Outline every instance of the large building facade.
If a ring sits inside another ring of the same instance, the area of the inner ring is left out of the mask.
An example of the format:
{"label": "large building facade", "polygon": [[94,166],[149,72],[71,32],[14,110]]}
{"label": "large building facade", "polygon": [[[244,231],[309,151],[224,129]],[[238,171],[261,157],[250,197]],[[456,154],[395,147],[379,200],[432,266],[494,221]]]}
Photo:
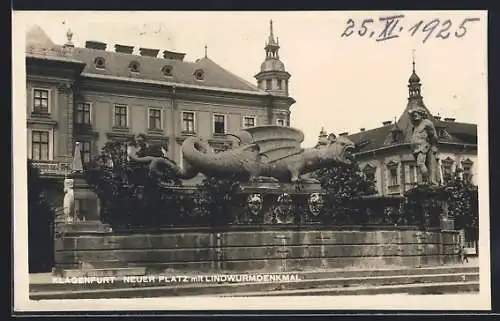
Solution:
{"label": "large building facade", "polygon": [[420,79],[415,70],[415,63],[413,63],[413,71],[409,79],[408,88],[409,92],[408,101],[398,120],[382,122],[382,126],[369,130],[362,129],[358,132],[351,134],[345,133],[340,135],[347,135],[357,146],[357,152],[356,157],[365,176],[375,181],[379,195],[401,195],[421,181],[421,174],[417,167],[409,145],[412,127],[408,111],[416,106],[421,106],[425,109],[436,128],[439,138],[439,150],[438,155],[442,180],[446,178],[457,169],[461,169],[464,177],[477,186],[477,124],[456,122],[454,118],[442,118],[433,114],[425,105],[421,93],[421,84]]}
{"label": "large building facade", "polygon": [[26,47],[28,156],[46,178],[62,178],[67,174],[76,141],[81,143],[83,162],[89,162],[108,140],[125,140],[139,133],[145,133],[150,141],[161,143],[168,147],[168,156],[178,162],[181,158],[181,145],[186,136],[197,135],[206,139],[217,152],[231,147],[231,142],[225,134],[247,127],[269,124],[290,126],[290,107],[296,102],[289,95],[288,83],[290,76],[279,56],[279,45],[274,35],[272,21],[264,60],[256,75],[257,85],[248,82],[228,71],[210,59],[207,55],[193,62],[184,60],[185,54],[164,50],[160,58],[160,49],[140,48],[116,44],[113,51],[108,50],[106,43],[88,40],[83,48],[73,45],[71,30],[67,34],[67,43],[60,45],[54,44],[41,28],[35,27],[28,32]]}

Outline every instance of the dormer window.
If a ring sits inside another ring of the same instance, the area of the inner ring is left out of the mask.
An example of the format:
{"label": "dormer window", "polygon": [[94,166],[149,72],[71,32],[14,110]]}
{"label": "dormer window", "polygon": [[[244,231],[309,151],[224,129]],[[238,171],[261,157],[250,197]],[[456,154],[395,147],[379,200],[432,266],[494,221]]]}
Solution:
{"label": "dormer window", "polygon": [[452,177],[453,176],[452,169],[454,162],[454,160],[449,157],[445,158],[447,159],[442,160],[442,169],[443,179],[445,183],[449,181]]}
{"label": "dormer window", "polygon": [[97,59],[96,57],[94,61],[95,67],[95,68],[100,69],[105,69],[106,65],[105,67],[105,59],[101,57],[97,57]]}
{"label": "dormer window", "polygon": [[168,77],[172,76],[173,67],[169,65],[167,65],[162,68],[162,72],[164,75],[164,76]]}
{"label": "dormer window", "polygon": [[375,176],[377,168],[369,164],[367,164],[363,169],[362,171],[366,180],[372,182],[376,182]]}
{"label": "dormer window", "polygon": [[136,72],[136,73],[140,72],[140,64],[136,61],[134,61],[130,63],[129,68],[131,72]]}
{"label": "dormer window", "polygon": [[447,134],[446,129],[444,127],[441,127],[437,128],[437,133],[439,138],[446,138]]}
{"label": "dormer window", "polygon": [[473,162],[469,159],[465,159],[467,160],[462,161],[462,171],[463,169],[462,176],[463,180],[470,182],[472,181],[472,170]]}
{"label": "dormer window", "polygon": [[194,74],[195,78],[198,80],[203,80],[204,78],[204,74],[203,70],[199,69],[195,71]]}

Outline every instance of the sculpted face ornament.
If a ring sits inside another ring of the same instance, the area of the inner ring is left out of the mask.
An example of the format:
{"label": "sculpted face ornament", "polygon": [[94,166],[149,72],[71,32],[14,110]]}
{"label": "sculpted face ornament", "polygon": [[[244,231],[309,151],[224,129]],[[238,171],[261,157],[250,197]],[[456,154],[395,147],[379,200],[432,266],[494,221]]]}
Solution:
{"label": "sculpted face ornament", "polygon": [[278,197],[276,206],[274,208],[274,212],[277,223],[292,223],[293,221],[293,202],[292,198],[289,194],[285,193],[283,193]]}
{"label": "sculpted face ornament", "polygon": [[250,214],[255,215],[259,215],[262,209],[263,201],[262,196],[259,194],[252,194],[248,196],[247,201],[247,207]]}
{"label": "sculpted face ornament", "polygon": [[[354,156],[355,146],[353,142],[347,138],[342,136],[338,136],[340,137],[336,138],[335,143],[339,144],[342,149],[341,155],[342,153],[344,160],[345,163],[350,164],[354,161]],[[334,141],[331,142],[334,143]]]}
{"label": "sculpted face ornament", "polygon": [[313,216],[315,216],[319,215],[324,205],[324,199],[322,195],[318,193],[315,193],[311,194],[308,200],[309,211],[310,211]]}

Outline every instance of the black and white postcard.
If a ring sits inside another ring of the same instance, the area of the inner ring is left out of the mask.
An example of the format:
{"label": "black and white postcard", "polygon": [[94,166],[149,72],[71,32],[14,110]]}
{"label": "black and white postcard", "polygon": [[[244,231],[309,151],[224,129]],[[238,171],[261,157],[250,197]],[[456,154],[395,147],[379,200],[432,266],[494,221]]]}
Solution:
{"label": "black and white postcard", "polygon": [[487,11],[163,12],[13,11],[14,243],[15,311],[221,310],[324,309],[379,310],[490,310],[490,282],[487,45]]}

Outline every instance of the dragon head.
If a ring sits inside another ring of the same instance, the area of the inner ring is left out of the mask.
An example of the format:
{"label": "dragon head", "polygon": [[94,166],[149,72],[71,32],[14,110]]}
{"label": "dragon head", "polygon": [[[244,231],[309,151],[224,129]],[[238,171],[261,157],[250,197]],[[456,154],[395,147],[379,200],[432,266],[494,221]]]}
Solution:
{"label": "dragon head", "polygon": [[328,155],[333,158],[336,162],[339,162],[347,164],[351,164],[354,160],[355,144],[345,136],[340,136],[336,137],[332,136],[333,137],[329,137],[329,143],[326,149]]}

